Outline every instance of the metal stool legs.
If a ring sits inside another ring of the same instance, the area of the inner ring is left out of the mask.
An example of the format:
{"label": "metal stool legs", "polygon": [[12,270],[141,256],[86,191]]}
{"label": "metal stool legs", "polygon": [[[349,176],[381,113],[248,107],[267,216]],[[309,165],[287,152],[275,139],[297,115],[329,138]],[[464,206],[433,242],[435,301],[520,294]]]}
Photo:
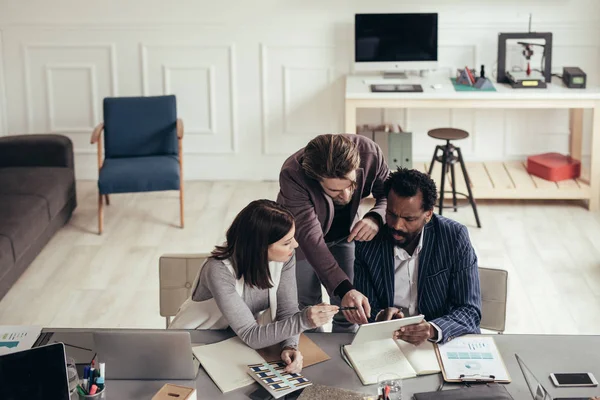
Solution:
{"label": "metal stool legs", "polygon": [[[446,177],[449,170],[451,174],[452,207],[448,206],[447,208],[452,208],[457,212],[457,200],[456,181],[455,164],[458,160],[467,187],[468,195],[460,193],[468,199],[473,210],[477,225],[481,229],[481,225],[476,204],[470,185],[470,181],[462,155],[460,148],[453,146],[448,139],[445,146],[436,146],[429,169],[428,174],[430,177],[433,171],[433,166],[436,161],[441,163],[442,167],[442,173],[439,191],[440,191],[438,210],[439,215],[443,215]],[[438,156],[438,150],[442,150],[442,155]],[[455,150],[457,154],[454,154]]]}
{"label": "metal stool legs", "polygon": [[481,225],[477,210],[477,206],[473,197],[471,188],[470,183],[470,179],[467,172],[462,155],[460,148],[456,148],[459,160],[468,191],[468,198],[473,210],[476,221],[478,228],[481,228]]}
{"label": "metal stool legs", "polygon": [[453,202],[454,210],[456,213],[457,209],[457,204],[456,187],[455,168],[455,166],[453,162],[450,166],[451,174],[452,186]]}
{"label": "metal stool legs", "polygon": [[440,148],[442,148],[442,146],[436,145],[434,152],[429,168],[428,175],[431,176],[433,168],[434,162],[436,161],[437,153]]}
{"label": "metal stool legs", "polygon": [[442,215],[443,209],[444,196],[445,182],[445,178],[447,173],[446,169],[448,160],[448,146],[444,146],[442,149],[443,151],[441,160],[442,168],[441,183],[440,187],[439,210],[439,215]]}

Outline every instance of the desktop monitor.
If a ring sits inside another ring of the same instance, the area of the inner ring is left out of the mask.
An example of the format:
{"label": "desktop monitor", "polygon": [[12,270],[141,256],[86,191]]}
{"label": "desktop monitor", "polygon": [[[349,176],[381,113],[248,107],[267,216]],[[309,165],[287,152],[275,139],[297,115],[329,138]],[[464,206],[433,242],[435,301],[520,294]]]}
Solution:
{"label": "desktop monitor", "polygon": [[412,69],[437,69],[438,53],[438,13],[414,13],[412,14],[355,14],[355,71],[368,71],[399,72]]}

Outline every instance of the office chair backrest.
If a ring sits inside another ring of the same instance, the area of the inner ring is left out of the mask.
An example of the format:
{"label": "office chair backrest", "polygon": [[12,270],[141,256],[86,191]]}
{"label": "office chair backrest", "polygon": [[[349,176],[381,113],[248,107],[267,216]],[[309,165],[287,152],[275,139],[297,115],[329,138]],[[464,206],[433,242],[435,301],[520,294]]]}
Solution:
{"label": "office chair backrest", "polygon": [[480,324],[481,328],[501,332],[505,331],[507,295],[507,284],[508,272],[500,269],[485,268],[479,267],[479,274],[482,302],[482,318]]}
{"label": "office chair backrest", "polygon": [[176,104],[176,99],[174,95],[167,96],[145,97],[130,97],[104,98],[104,114],[105,158],[120,158],[178,154],[178,146],[176,128],[177,115]]}
{"label": "office chair backrest", "polygon": [[160,298],[160,315],[166,318],[166,326],[169,326],[171,317],[176,315],[180,307],[191,294],[197,277],[202,266],[210,254],[204,253],[202,254],[169,254],[161,256],[159,260],[159,276]]}

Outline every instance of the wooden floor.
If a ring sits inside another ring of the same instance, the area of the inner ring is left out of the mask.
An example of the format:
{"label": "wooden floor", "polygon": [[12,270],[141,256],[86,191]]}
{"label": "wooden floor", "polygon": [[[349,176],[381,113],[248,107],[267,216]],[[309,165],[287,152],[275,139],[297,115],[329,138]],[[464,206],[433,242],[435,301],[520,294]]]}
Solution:
{"label": "wooden floor", "polygon": [[[111,196],[111,205],[105,210],[105,235],[97,236],[96,182],[78,182],[78,207],[70,223],[55,236],[0,303],[0,324],[36,324],[53,327],[122,327],[161,328],[165,324],[158,311],[158,257],[167,252],[205,252],[224,239],[224,232],[237,212],[251,200],[261,198],[275,198],[278,188],[276,182],[189,182],[186,187],[186,229],[178,228],[178,196],[177,192]],[[509,270],[509,301],[507,317],[507,333],[535,333],[600,334],[600,214],[589,212],[576,202],[535,202],[531,201],[493,202],[479,202],[479,207],[483,228],[477,230],[470,208],[462,208],[456,213],[444,213],[468,226],[482,266],[500,267]]]}
{"label": "wooden floor", "polygon": [[[558,182],[551,182],[529,174],[526,169],[526,163],[521,161],[507,162],[477,162],[465,163],[467,171],[471,181],[471,188],[476,199],[590,199],[590,188],[585,178],[565,180]],[[455,168],[457,192],[467,193],[466,185],[459,164]],[[432,175],[437,185],[441,188],[441,163],[435,163]],[[445,180],[446,199],[450,197],[452,177],[449,171]],[[414,168],[428,173],[429,163],[415,163]]]}

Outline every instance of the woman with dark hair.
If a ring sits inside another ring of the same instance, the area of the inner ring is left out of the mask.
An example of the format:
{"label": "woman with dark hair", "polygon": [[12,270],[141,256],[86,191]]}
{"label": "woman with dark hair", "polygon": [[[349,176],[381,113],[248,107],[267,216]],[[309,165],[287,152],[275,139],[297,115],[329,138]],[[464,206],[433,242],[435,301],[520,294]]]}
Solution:
{"label": "woman with dark hair", "polygon": [[190,298],[183,304],[169,328],[178,329],[224,329],[229,326],[248,346],[257,349],[281,343],[281,359],[287,363],[286,372],[299,372],[302,367],[302,356],[297,349],[299,334],[303,331],[319,327],[331,321],[338,310],[337,306],[322,304],[299,311],[296,280],[294,249],[298,246],[294,238],[295,229],[293,216],[286,208],[270,200],[257,200],[252,202],[237,215],[226,234],[226,242],[221,246],[216,246],[211,255],[199,272]]}

